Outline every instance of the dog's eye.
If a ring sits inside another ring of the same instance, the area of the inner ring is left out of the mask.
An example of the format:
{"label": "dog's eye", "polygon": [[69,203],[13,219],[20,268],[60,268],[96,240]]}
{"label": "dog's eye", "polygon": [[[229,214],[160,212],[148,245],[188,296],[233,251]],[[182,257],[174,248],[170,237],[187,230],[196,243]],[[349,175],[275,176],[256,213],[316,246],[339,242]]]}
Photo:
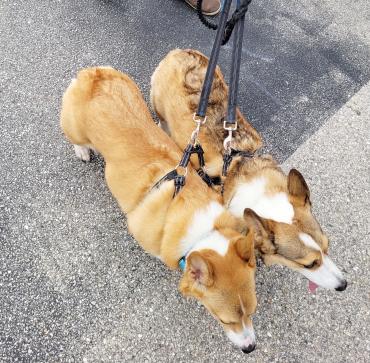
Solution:
{"label": "dog's eye", "polygon": [[223,320],[219,319],[220,322],[225,325],[231,325],[236,323],[233,322],[224,322]]}
{"label": "dog's eye", "polygon": [[310,269],[314,267],[314,265],[315,267],[317,262],[315,259],[311,264],[307,265],[304,265],[305,268]]}

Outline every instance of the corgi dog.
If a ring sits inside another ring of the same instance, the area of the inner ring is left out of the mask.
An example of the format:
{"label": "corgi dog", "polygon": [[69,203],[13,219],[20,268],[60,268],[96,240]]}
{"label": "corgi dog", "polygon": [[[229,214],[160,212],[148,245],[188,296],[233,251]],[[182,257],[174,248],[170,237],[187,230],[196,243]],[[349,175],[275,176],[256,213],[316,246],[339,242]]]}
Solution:
{"label": "corgi dog", "polygon": [[[309,188],[302,175],[295,169],[290,170],[289,174],[285,175],[271,155],[249,158],[236,156],[231,163],[224,184],[223,200],[225,205],[234,216],[241,218],[246,214],[254,216],[255,226],[255,246],[266,264],[279,264],[302,273],[309,281],[309,291],[314,292],[318,286],[339,291],[345,290],[347,283],[339,269],[328,256],[328,239],[312,213]],[[177,49],[168,53],[153,73],[151,81],[151,103],[161,122],[176,143],[183,149],[186,145],[188,135],[194,127],[193,114],[196,112],[209,59],[198,51]],[[223,161],[223,141],[227,134],[222,125],[227,111],[228,88],[218,66],[215,73],[207,111],[206,121],[199,134],[199,140],[204,150],[205,170],[212,177],[220,177]],[[238,126],[231,145],[232,149],[253,152],[261,148],[262,140],[258,133],[237,109],[237,120]],[[192,162],[198,167],[197,160],[193,157]]]}
{"label": "corgi dog", "polygon": [[96,67],[81,70],[64,93],[61,114],[61,127],[68,140],[73,144],[77,157],[89,162],[91,149],[100,153],[105,158],[105,178],[109,188],[127,218],[129,230],[145,251],[157,257],[171,269],[176,269],[183,262],[183,274],[179,284],[179,290],[183,295],[197,298],[220,323],[231,341],[247,353],[255,349],[256,342],[252,322],[252,316],[256,309],[254,239],[257,232],[253,230],[258,223],[253,214],[246,211],[243,223],[223,207],[220,195],[207,187],[192,167],[188,167],[185,184],[179,193],[174,196],[174,182],[163,177],[176,168],[182,156],[181,151],[171,138],[155,124],[138,87],[127,75],[108,67]]}

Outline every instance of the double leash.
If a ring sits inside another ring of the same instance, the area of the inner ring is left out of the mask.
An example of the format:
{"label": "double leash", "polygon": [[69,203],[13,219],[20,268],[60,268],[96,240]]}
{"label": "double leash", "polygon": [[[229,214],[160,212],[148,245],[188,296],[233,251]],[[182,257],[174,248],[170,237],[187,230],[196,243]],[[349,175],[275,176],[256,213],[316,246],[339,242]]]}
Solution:
{"label": "double leash", "polygon": [[221,47],[228,42],[235,26],[236,26],[233,47],[227,116],[223,126],[226,131],[228,131],[228,135],[224,141],[224,150],[222,175],[225,176],[234,156],[239,155],[252,157],[253,153],[234,150],[231,146],[233,137],[233,133],[237,128],[236,113],[238,85],[242,48],[245,15],[252,0],[237,0],[237,7],[231,18],[228,21],[228,15],[230,11],[232,0],[225,0],[218,25],[213,24],[207,21],[204,17],[201,10],[203,0],[198,0],[197,4],[198,14],[201,21],[208,27],[217,31],[213,45],[202,89],[199,103],[197,111],[193,116],[193,120],[196,124],[188,144],[178,165],[155,184],[152,189],[158,188],[164,181],[174,180],[175,188],[173,198],[180,192],[186,181],[187,169],[192,154],[197,154],[199,165],[197,172],[208,186],[221,183],[215,178],[211,178],[204,170],[204,151],[198,139],[201,126],[204,125],[207,119],[206,114],[210,94]]}

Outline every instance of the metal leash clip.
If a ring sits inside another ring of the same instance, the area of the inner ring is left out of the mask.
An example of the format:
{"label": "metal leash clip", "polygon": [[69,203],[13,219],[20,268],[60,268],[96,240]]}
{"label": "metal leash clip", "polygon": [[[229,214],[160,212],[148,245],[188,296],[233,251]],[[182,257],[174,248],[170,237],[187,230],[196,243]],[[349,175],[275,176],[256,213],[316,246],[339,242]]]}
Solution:
{"label": "metal leash clip", "polygon": [[198,136],[200,131],[200,127],[206,123],[207,117],[206,115],[203,119],[197,118],[197,116],[195,112],[193,115],[193,120],[197,125],[195,129],[192,133],[190,140],[190,142],[193,146],[197,144],[198,144]]}
{"label": "metal leash clip", "polygon": [[[225,120],[223,126],[224,130],[228,131],[228,135],[224,140],[223,146],[224,146],[225,151],[229,154],[231,154],[231,144],[233,137],[233,130],[234,132],[237,128],[237,122],[230,122]],[[228,124],[233,126],[227,126]]]}

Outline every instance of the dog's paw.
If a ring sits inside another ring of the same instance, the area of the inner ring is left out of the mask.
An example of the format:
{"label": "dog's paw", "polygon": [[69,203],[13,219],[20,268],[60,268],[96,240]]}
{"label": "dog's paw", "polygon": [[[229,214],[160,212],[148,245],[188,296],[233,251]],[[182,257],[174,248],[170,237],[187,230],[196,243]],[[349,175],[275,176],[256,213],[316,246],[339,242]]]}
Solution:
{"label": "dog's paw", "polygon": [[90,150],[88,147],[79,145],[74,145],[75,155],[76,153],[77,158],[78,158],[85,162],[89,162],[90,160]]}

